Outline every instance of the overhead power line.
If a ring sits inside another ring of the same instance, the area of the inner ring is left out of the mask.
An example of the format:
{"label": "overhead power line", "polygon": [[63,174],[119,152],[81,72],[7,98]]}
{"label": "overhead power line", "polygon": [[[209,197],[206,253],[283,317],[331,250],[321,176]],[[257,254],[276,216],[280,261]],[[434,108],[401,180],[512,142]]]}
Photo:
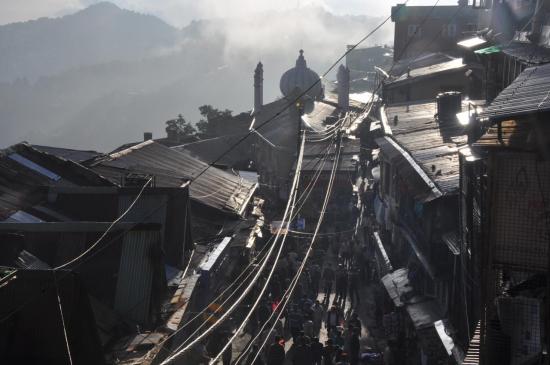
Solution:
{"label": "overhead power line", "polygon": [[68,337],[66,325],[63,309],[59,292],[59,289],[57,280],[55,270],[52,271],[53,274],[55,286],[56,294],[57,301],[60,314],[60,317],[66,346],[68,358],[70,365],[73,365],[73,361]]}
{"label": "overhead power line", "polygon": [[[164,349],[164,345],[168,340],[176,335],[198,318],[202,316],[207,311],[211,304],[217,303],[225,294],[227,292],[235,286],[235,284],[240,283],[235,290],[230,293],[229,297],[233,296],[235,292],[243,286],[248,278],[252,275],[253,271],[248,274],[241,280],[243,276],[249,268],[256,264],[257,260],[251,262],[227,288],[208,304],[199,312],[169,336],[162,341],[157,347],[161,347],[161,350]],[[295,213],[290,217],[289,221],[292,222],[299,214],[310,195],[319,178],[320,174],[323,170],[324,165],[328,159],[328,151],[321,160],[322,164],[317,170],[315,176],[302,193],[295,204],[297,205],[301,202]],[[271,237],[270,239],[258,254],[258,256],[261,256],[268,246],[274,237]],[[210,317],[203,322],[203,324],[208,321],[222,309],[218,307]],[[174,352],[180,350],[187,341],[183,342]],[[221,307],[223,307],[227,301],[226,299],[222,304]],[[194,334],[194,333],[188,336],[191,338]],[[288,232],[293,232],[289,228]]]}
{"label": "overhead power line", "polygon": [[[257,336],[249,343],[248,349],[251,349],[251,344],[257,340],[275,313],[278,313],[277,317],[268,333],[266,334],[266,338],[257,352],[252,362],[253,364],[255,362],[266,342],[281,316],[289,300],[292,295],[307,262],[312,250],[321,226],[331,196],[336,174],[341,156],[339,147],[338,150],[337,156],[334,161],[323,204],[322,209],[309,246],[298,270],[294,278],[283,296],[283,300],[260,329]],[[236,362],[237,365],[243,357],[244,351]],[[216,358],[217,359],[224,352],[220,352]],[[339,146],[341,142],[341,137],[338,144]]]}
{"label": "overhead power line", "polygon": [[[276,237],[268,252],[267,257],[258,270],[255,276],[232,306],[226,310],[218,320],[195,339],[180,350],[175,353],[162,362],[161,365],[167,365],[178,357],[190,350],[228,318],[228,317],[244,299],[258,280],[261,274],[265,269],[268,261],[277,245],[278,238],[281,236],[283,226],[277,232]],[[300,174],[298,171],[294,176],[291,188],[291,193],[283,215],[283,224],[287,223],[287,230],[290,221],[287,222],[292,203],[296,198],[296,188],[298,184]],[[302,139],[301,148],[298,156],[297,171],[300,169],[303,161],[303,156],[305,141],[305,134],[303,134]],[[275,265],[281,253],[284,241],[283,240],[275,257],[274,264]],[[272,275],[273,269],[270,274]],[[287,231],[284,234],[286,236]]]}
{"label": "overhead power line", "polygon": [[112,222],[104,233],[86,250],[78,256],[71,260],[52,269],[55,270],[60,270],[64,269],[86,256],[90,252],[96,248],[99,243],[103,240],[115,225],[119,222],[131,211],[142,195],[147,186],[150,184],[153,178],[151,176],[145,184],[144,184],[136,197],[125,211],[116,219]]}
{"label": "overhead power line", "polygon": [[[345,57],[368,39],[381,28],[391,19],[392,15],[390,15],[356,43],[350,47],[324,72],[320,78],[310,85],[307,89],[303,91],[289,102],[279,111],[256,128],[254,128],[227,149],[190,181],[191,184],[202,175],[210,168],[222,159],[225,155],[233,150],[244,141],[253,133],[258,133],[256,132],[277,118],[290,107],[300,100],[304,96],[318,84],[321,82],[322,78],[326,77]],[[399,12],[410,0],[405,0],[402,7],[397,10]]]}

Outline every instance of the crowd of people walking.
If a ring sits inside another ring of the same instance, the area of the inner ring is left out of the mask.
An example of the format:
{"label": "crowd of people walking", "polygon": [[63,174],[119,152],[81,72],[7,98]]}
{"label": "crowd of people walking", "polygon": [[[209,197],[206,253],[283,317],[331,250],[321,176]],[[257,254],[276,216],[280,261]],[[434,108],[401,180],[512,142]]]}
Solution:
{"label": "crowd of people walking", "polygon": [[[366,254],[366,249],[352,239],[334,235],[324,235],[321,239],[313,257],[309,260],[291,299],[276,327],[276,333],[271,334],[269,345],[264,348],[262,354],[253,361],[255,356],[250,356],[246,364],[255,365],[328,365],[363,364],[361,357],[361,339],[365,331],[359,317],[361,298],[360,292],[361,286],[370,280],[370,261]],[[269,297],[258,309],[250,333],[256,333],[272,312],[277,310],[285,288],[290,284],[291,278],[301,264],[298,249],[300,240],[296,237],[289,245],[284,257],[279,263],[274,278],[269,289]]]}

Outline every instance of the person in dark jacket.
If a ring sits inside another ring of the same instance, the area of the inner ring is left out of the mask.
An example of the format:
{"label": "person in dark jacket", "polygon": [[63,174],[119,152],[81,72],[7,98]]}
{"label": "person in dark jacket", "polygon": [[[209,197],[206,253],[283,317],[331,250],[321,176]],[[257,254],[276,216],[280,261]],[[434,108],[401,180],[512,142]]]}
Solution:
{"label": "person in dark jacket", "polygon": [[324,298],[323,303],[325,304],[329,304],[331,291],[332,291],[332,287],[335,279],[335,274],[331,264],[329,264],[323,271],[323,275],[322,275],[324,286]]}
{"label": "person in dark jacket", "polygon": [[311,345],[310,344],[311,349],[312,359],[313,365],[321,365],[322,363],[323,350],[323,346],[317,337],[313,337],[315,338],[312,338]]}
{"label": "person in dark jacket", "polygon": [[251,350],[250,355],[247,360],[246,365],[263,365],[265,364],[263,361],[261,356],[258,356],[256,360],[254,360],[255,354],[257,354],[259,350],[259,346],[255,344],[256,345],[253,345]]}
{"label": "person in dark jacket", "polygon": [[325,326],[330,337],[336,327],[340,325],[340,314],[338,309],[334,304],[329,311],[327,313],[327,317],[326,321]]}
{"label": "person in dark jacket", "polygon": [[336,293],[335,301],[339,304],[344,305],[346,301],[348,286],[348,274],[346,269],[341,264],[336,277],[335,289]]}
{"label": "person in dark jacket", "polygon": [[285,361],[285,355],[286,357],[284,346],[284,342],[280,336],[275,336],[274,342],[270,345],[267,356],[267,365],[283,365]]}
{"label": "person in dark jacket", "polygon": [[356,329],[359,331],[361,331],[362,327],[361,320],[360,320],[357,312],[353,312],[347,323],[349,329]]}
{"label": "person in dark jacket", "polygon": [[359,292],[360,282],[359,270],[354,268],[350,271],[349,276],[349,293],[350,299],[352,303],[352,306],[358,306],[360,302],[360,296]]}
{"label": "person in dark jacket", "polygon": [[294,350],[293,359],[293,365],[312,365],[312,355],[310,347],[307,344],[303,337],[299,337],[296,342],[296,346]]}
{"label": "person in dark jacket", "polygon": [[315,264],[312,264],[310,268],[311,288],[311,295],[313,298],[317,298],[319,291],[320,284],[321,278],[321,270],[319,266],[319,265]]}
{"label": "person in dark jacket", "polygon": [[349,345],[349,355],[350,365],[359,365],[360,347],[359,332],[355,328],[352,333],[352,334]]}
{"label": "person in dark jacket", "polygon": [[302,314],[299,310],[299,308],[295,305],[293,305],[290,310],[288,314],[288,318],[289,326],[292,337],[295,342],[298,337],[300,332],[303,328],[303,318]]}
{"label": "person in dark jacket", "polygon": [[333,365],[334,363],[334,358],[336,354],[336,348],[333,346],[331,338],[327,340],[326,344],[323,350],[323,355],[324,365]]}

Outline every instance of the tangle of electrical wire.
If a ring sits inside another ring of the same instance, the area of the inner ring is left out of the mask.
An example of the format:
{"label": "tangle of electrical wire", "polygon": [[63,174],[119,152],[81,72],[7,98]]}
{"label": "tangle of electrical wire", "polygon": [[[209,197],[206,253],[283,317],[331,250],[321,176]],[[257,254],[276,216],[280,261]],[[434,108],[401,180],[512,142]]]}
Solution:
{"label": "tangle of electrical wire", "polygon": [[[258,350],[252,362],[254,363],[265,345],[270,334],[275,327],[286,306],[289,301],[308,260],[325,214],[332,191],[333,186],[340,157],[340,152],[334,162],[325,197],[323,204],[323,208],[321,213],[308,249],[297,272],[288,288],[283,296],[283,299],[277,308],[273,311],[268,319],[260,329],[254,339],[249,342],[249,346],[241,353],[240,357],[236,360],[235,364],[238,364],[243,358],[247,351],[251,348],[253,343],[259,338],[267,325],[277,312],[277,317],[273,323],[273,325],[266,335],[266,338]],[[217,359],[221,354],[221,353],[215,358]]]}
{"label": "tangle of electrical wire", "polygon": [[[161,365],[165,365],[171,362],[192,348],[221,324],[237,307],[245,298],[259,278],[265,269],[266,265],[278,243],[278,239],[283,231],[281,226],[276,235],[274,241],[268,251],[267,259],[261,264],[252,280],[230,308],[225,311],[218,320],[196,338],[182,348],[176,351],[162,362]],[[290,217],[289,212],[292,212],[294,208],[293,204],[296,200],[297,188],[299,181],[301,165],[302,165],[305,142],[305,133],[303,133],[300,151],[298,155],[297,168],[297,172],[294,176],[291,188],[291,192],[283,216],[283,222],[286,222],[287,230],[290,221],[286,221]],[[286,230],[284,231],[282,241],[274,259],[274,264],[263,289],[264,291],[268,284],[273,273],[273,269],[280,256],[286,237]]]}
{"label": "tangle of electrical wire", "polygon": [[[207,311],[211,304],[218,302],[220,298],[224,296],[226,292],[230,290],[236,283],[240,282],[236,290],[237,290],[243,286],[251,275],[253,271],[250,272],[242,282],[240,279],[251,266],[256,265],[257,259],[249,264],[233,282],[221,293],[192,318],[180,327],[173,333],[156,346],[155,348],[161,347],[160,351],[164,349],[164,344],[202,315]],[[320,174],[323,170],[323,167],[328,158],[328,152],[327,152],[321,160],[322,166],[317,171],[316,175],[304,190],[295,204],[303,203],[298,208],[295,214],[290,219],[292,222],[298,215],[312,191],[319,178]],[[217,307],[213,313],[200,325],[199,329],[203,327],[203,325],[212,319],[223,307],[228,300],[226,299],[221,305]],[[258,255],[261,255],[268,245],[273,238],[273,236],[262,249]],[[190,338],[199,331],[196,331],[187,337]],[[175,351],[179,350],[182,346],[180,345]],[[232,297],[234,293],[231,293],[229,297]],[[329,150],[331,146],[327,150]]]}

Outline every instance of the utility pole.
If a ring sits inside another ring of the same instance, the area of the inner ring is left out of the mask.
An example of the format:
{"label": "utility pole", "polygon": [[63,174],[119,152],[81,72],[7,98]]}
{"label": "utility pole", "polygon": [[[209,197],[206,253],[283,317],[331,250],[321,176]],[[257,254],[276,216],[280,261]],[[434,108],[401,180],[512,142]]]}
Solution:
{"label": "utility pole", "polygon": [[[300,154],[302,146],[302,120],[301,118],[303,114],[304,110],[303,100],[300,98],[295,105],[297,113],[297,148],[296,163],[296,167],[295,174],[299,173],[297,169],[302,167],[297,165],[300,159]],[[295,187],[295,196],[298,196],[299,188],[299,180]],[[290,225],[293,222],[289,222]],[[305,145],[305,139],[304,142]]]}
{"label": "utility pole", "polygon": [[302,120],[301,118],[303,114],[304,109],[303,102],[299,99],[296,103],[297,117],[297,156],[299,156],[301,147],[301,143],[302,125]]}

